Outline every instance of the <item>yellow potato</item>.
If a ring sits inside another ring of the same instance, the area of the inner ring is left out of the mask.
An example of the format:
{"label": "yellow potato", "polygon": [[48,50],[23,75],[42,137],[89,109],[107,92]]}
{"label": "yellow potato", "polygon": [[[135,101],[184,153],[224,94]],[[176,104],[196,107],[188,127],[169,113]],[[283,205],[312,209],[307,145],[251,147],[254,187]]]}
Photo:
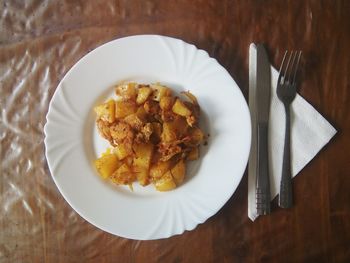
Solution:
{"label": "yellow potato", "polygon": [[94,110],[96,114],[99,118],[103,118],[104,116],[104,115],[108,114],[108,104],[106,103],[99,105],[95,107],[94,106]]}
{"label": "yellow potato", "polygon": [[136,112],[136,116],[141,120],[144,122],[146,121],[147,117],[147,113],[142,105],[138,107]]}
{"label": "yellow potato", "polygon": [[164,122],[163,124],[163,128],[161,136],[162,141],[166,142],[170,142],[176,140],[177,138],[176,133],[176,129],[173,124],[172,122]]}
{"label": "yellow potato", "polygon": [[171,109],[174,102],[174,98],[170,96],[163,96],[160,100],[159,105],[162,110],[169,110]]}
{"label": "yellow potato", "polygon": [[147,169],[149,169],[153,153],[153,145],[149,143],[145,144],[135,144],[133,145],[133,149],[135,153],[135,156],[133,162],[136,167],[141,167]]}
{"label": "yellow potato", "polygon": [[122,100],[135,100],[137,94],[136,85],[138,84],[134,83],[125,83],[127,84],[123,84],[116,87],[116,94],[122,98]]}
{"label": "yellow potato", "polygon": [[151,94],[152,93],[152,89],[149,87],[142,87],[138,89],[138,95],[137,93],[136,103],[139,105],[144,103],[148,98]]}
{"label": "yellow potato", "polygon": [[183,182],[185,174],[186,169],[185,164],[182,158],[170,171],[172,176],[173,176],[174,180],[177,186]]}
{"label": "yellow potato", "polygon": [[167,142],[175,141],[176,140],[182,138],[187,132],[189,127],[186,122],[184,118],[180,116],[176,116],[176,117],[173,121],[169,122],[164,122],[163,125],[163,129],[161,137],[162,141]]}
{"label": "yellow potato", "polygon": [[107,148],[106,151],[101,154],[101,156],[109,155],[112,154],[112,149],[111,148]]}
{"label": "yellow potato", "polygon": [[172,126],[175,131],[177,138],[179,138],[186,134],[188,131],[189,126],[188,125],[185,119],[186,118],[184,118],[180,116],[176,116],[176,117],[173,122]]}
{"label": "yellow potato", "polygon": [[196,147],[194,148],[189,152],[187,156],[187,160],[191,161],[196,160],[199,158],[199,149],[200,148]]}
{"label": "yellow potato", "polygon": [[164,162],[160,161],[155,164],[152,165],[149,172],[150,176],[154,179],[158,179],[162,177],[164,173],[165,174],[170,168],[171,164],[172,163],[169,161]]}
{"label": "yellow potato", "polygon": [[172,107],[172,111],[177,114],[181,116],[182,116],[186,117],[191,115],[191,112],[184,104],[180,99],[176,99],[176,100],[173,106]]}
{"label": "yellow potato", "polygon": [[110,176],[115,172],[118,167],[119,163],[117,156],[113,154],[104,154],[104,155],[96,160],[95,161],[94,163],[97,170],[101,177],[105,179]]}
{"label": "yellow potato", "polygon": [[123,159],[132,153],[130,150],[130,147],[125,147],[125,145],[123,144],[119,144],[114,148],[114,152],[120,161],[121,160]]}
{"label": "yellow potato", "polygon": [[153,90],[153,94],[152,99],[159,102],[160,101],[162,97],[167,96],[171,96],[171,93],[170,89],[164,86],[158,84],[154,84],[150,86]]}
{"label": "yellow potato", "polygon": [[168,191],[173,189],[176,188],[176,185],[172,176],[169,170],[168,172],[163,175],[160,179],[155,182],[155,186],[158,191]]}
{"label": "yellow potato", "polygon": [[140,185],[145,186],[149,184],[150,182],[149,177],[149,173],[148,169],[147,169],[140,167],[135,167],[135,165],[133,169],[137,179],[140,184]]}
{"label": "yellow potato", "polygon": [[127,164],[124,163],[113,173],[111,178],[113,182],[117,184],[126,185],[130,184],[136,180],[136,176],[135,175]]}
{"label": "yellow potato", "polygon": [[115,104],[115,117],[118,118],[123,118],[131,114],[135,113],[136,109],[136,106],[134,102],[130,101],[116,101]]}
{"label": "yellow potato", "polygon": [[195,145],[199,145],[203,140],[204,139],[204,135],[202,131],[200,131],[202,130],[196,127],[194,127],[190,129],[190,131],[191,143]]}
{"label": "yellow potato", "polygon": [[116,101],[112,100],[107,101],[107,102],[97,106],[94,109],[99,118],[100,118],[105,121],[107,121],[110,123],[114,122],[115,120],[115,102]]}

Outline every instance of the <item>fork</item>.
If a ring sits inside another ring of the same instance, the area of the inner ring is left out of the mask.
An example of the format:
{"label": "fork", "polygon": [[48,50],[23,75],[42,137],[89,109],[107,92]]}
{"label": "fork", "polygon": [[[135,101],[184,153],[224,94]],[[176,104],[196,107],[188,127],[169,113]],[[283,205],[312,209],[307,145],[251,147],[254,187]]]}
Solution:
{"label": "fork", "polygon": [[290,161],[290,106],[296,95],[296,75],[298,68],[302,52],[300,51],[291,51],[288,58],[286,63],[288,51],[286,51],[283,58],[279,72],[279,75],[277,85],[277,95],[280,100],[284,105],[286,118],[285,127],[285,135],[283,157],[282,172],[280,185],[279,204],[280,208],[290,208],[293,204],[292,181],[291,168]]}

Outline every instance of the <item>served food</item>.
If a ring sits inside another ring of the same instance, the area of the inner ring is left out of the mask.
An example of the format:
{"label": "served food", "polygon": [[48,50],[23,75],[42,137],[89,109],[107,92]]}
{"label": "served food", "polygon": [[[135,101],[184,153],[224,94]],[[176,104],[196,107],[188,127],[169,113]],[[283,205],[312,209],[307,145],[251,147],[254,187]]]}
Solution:
{"label": "served food", "polygon": [[117,97],[93,108],[97,115],[97,127],[100,134],[103,138],[109,141],[111,147],[95,161],[95,167],[102,178],[108,179],[119,185],[128,185],[132,188],[132,183],[137,181],[143,186],[153,184],[158,191],[166,191],[174,189],[182,183],[185,177],[186,162],[199,159],[199,145],[205,141],[204,133],[198,126],[200,108],[195,96],[188,91],[182,93],[187,100],[183,100],[173,95],[170,88],[159,84],[148,85],[135,83],[124,83],[117,86],[115,90]]}

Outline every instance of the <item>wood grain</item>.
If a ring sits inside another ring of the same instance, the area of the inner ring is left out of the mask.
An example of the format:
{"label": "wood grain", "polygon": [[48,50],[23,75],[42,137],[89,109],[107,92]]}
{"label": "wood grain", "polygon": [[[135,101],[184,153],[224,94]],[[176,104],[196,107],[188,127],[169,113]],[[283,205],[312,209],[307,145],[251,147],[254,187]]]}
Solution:
{"label": "wood grain", "polygon": [[[349,164],[350,148],[350,1],[260,1],[256,0],[228,1],[203,0],[153,1],[38,1],[0,1],[0,104],[2,112],[0,119],[0,172],[0,262],[213,262],[350,262],[350,168]],[[258,218],[254,223],[247,218],[247,175],[245,174],[235,194],[217,214],[194,230],[165,240],[149,241],[135,241],[116,237],[98,230],[78,216],[62,198],[52,180],[45,160],[43,138],[43,128],[49,102],[58,83],[76,61],[94,48],[110,40],[128,35],[149,33],[162,34],[180,38],[206,50],[226,68],[236,81],[247,98],[248,92],[248,47],[251,42],[265,42],[272,64],[278,67],[285,49],[303,49],[303,57],[299,93],[335,126],[338,132],[334,138],[300,173],[294,180],[295,206],[289,210],[278,209],[275,200],[272,215]]]}

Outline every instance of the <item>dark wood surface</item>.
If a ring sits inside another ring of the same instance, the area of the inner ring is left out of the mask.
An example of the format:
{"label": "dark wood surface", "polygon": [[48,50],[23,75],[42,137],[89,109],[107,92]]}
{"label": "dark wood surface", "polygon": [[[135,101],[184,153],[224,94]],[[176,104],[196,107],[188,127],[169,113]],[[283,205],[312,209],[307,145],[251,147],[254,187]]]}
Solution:
{"label": "dark wood surface", "polygon": [[[0,262],[350,262],[350,94],[350,1],[251,1],[180,0],[175,1],[37,1],[0,1],[0,136],[1,140],[0,213]],[[97,229],[78,216],[64,200],[53,183],[45,160],[43,128],[49,102],[58,83],[74,63],[92,49],[110,40],[129,35],[146,33],[161,34],[180,38],[205,50],[225,67],[236,81],[247,99],[248,93],[248,47],[251,42],[262,42],[266,44],[271,61],[275,66],[279,65],[284,49],[301,49],[303,53],[300,94],[330,121],[338,131],[335,137],[300,173],[294,181],[295,205],[291,210],[280,210],[274,202],[272,215],[258,218],[254,223],[247,218],[247,173],[243,178],[236,192],[222,209],[214,216],[194,230],[165,240],[149,241],[134,241],[113,236]]]}

